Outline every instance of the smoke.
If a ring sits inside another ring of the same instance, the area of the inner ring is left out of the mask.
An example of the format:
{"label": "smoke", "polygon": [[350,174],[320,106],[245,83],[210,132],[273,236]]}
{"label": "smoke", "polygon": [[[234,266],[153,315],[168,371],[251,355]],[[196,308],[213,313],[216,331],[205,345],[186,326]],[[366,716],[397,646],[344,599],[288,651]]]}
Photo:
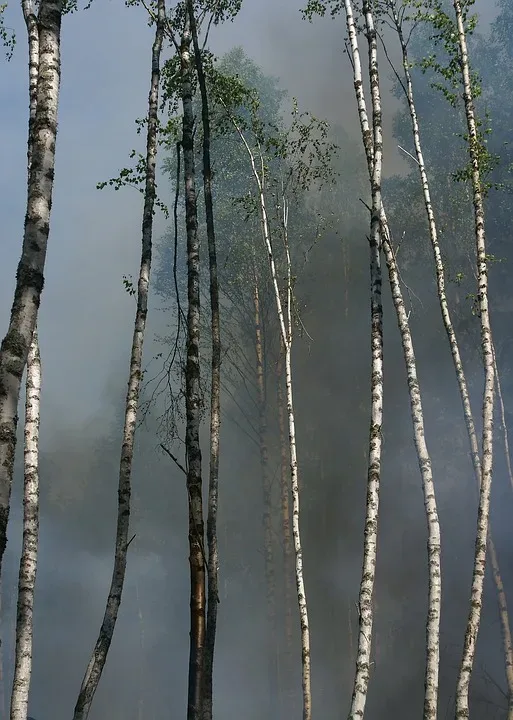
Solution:
{"label": "smoke", "polygon": [[[41,543],[36,601],[34,665],[30,710],[40,720],[69,718],[103,613],[112,568],[122,412],[135,301],[124,292],[122,275],[136,274],[139,254],[141,202],[134,189],[97,191],[94,186],[128,163],[128,150],[141,145],[133,121],[146,113],[151,38],[142,10],[95,3],[89,11],[66,18],[63,31],[63,78],[54,209],[40,325],[44,377],[41,474]],[[361,562],[368,424],[369,327],[367,218],[359,200],[359,180],[346,179],[353,217],[340,236],[328,235],[318,242],[299,284],[308,336],[297,339],[294,360],[303,502],[304,560],[312,630],[314,713],[334,718],[346,710],[350,696],[358,619],[356,605]],[[134,514],[127,583],[112,649],[91,714],[91,720],[149,720],[183,712],[186,702],[188,626],[187,498],[182,474],[159,449],[154,415],[140,428],[134,473]],[[419,475],[413,451],[403,359],[389,296],[386,307],[384,468],[377,589],[377,635],[369,703],[369,718],[407,717],[422,703],[426,582],[425,520]],[[267,710],[266,626],[258,452],[229,419],[223,420],[220,505],[221,587],[215,686],[215,712],[222,718],[256,720]],[[417,292],[412,318],[444,537],[444,583],[442,708],[451,703],[467,611],[476,506],[472,470],[461,430],[459,399],[432,289],[427,281]],[[239,44],[304,107],[350,134],[340,168],[358,166],[360,142],[350,64],[344,54],[344,18],[303,22],[296,2],[246,2],[236,22],[211,31],[214,50],[219,54]],[[0,90],[4,112],[4,164],[10,171],[0,182],[0,209],[4,222],[0,287],[0,319],[6,328],[18,258],[25,197],[26,62],[21,41],[11,64],[0,77]],[[18,467],[2,593],[3,660],[8,689],[12,673],[16,580],[21,538],[21,479]],[[497,698],[483,670],[500,683],[503,674],[493,589],[488,588],[476,673],[476,693]],[[383,59],[386,174],[406,170],[392,136],[392,120],[399,103],[389,95],[388,69]],[[162,348],[155,337],[166,332],[170,313],[153,300],[146,356],[147,365]],[[503,568],[511,568],[507,527],[511,500],[501,491],[496,524]],[[487,23],[494,17],[489,2],[475,4]],[[475,717],[488,717],[485,705],[476,705]],[[21,18],[13,15],[12,23],[23,37]],[[165,227],[158,219],[156,237]]]}

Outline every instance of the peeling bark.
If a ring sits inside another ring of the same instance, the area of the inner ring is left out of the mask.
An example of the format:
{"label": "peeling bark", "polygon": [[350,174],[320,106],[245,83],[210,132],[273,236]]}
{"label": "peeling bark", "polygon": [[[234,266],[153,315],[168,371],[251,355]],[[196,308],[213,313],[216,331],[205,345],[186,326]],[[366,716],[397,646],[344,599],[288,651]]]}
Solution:
{"label": "peeling bark", "polygon": [[27,716],[32,664],[33,615],[34,595],[37,567],[39,528],[39,441],[41,378],[41,365],[37,333],[35,329],[28,356],[26,390],[24,468],[23,537],[19,573],[17,609],[15,659],[14,674],[11,697],[10,720],[26,720]]}
{"label": "peeling bark", "polygon": [[[16,284],[8,331],[0,346],[0,569],[7,541],[7,529],[16,444],[17,412],[21,382],[34,332],[44,281],[44,271],[49,231],[53,189],[60,75],[60,41],[61,21],[64,4],[63,0],[41,0],[37,19],[38,49],[37,86],[34,94],[35,57],[30,54],[30,92],[36,96],[36,111],[30,126],[29,162],[30,166],[27,203],[22,253],[17,269]],[[23,9],[30,17],[29,39],[35,38],[36,26],[30,6],[24,4]]]}
{"label": "peeling bark", "polygon": [[153,222],[156,187],[155,179],[158,142],[158,105],[160,74],[160,59],[164,34],[166,13],[165,0],[158,0],[155,36],[152,48],[151,76],[148,107],[145,190],[142,224],[142,242],[137,294],[137,303],[131,351],[119,472],[117,522],[113,573],[104,615],[96,643],[82,682],[74,712],[74,720],[86,720],[104,668],[114,633],[121,601],[126,571],[129,526],[131,507],[131,476],[142,370],[143,348],[147,317],[150,274],[151,267]]}

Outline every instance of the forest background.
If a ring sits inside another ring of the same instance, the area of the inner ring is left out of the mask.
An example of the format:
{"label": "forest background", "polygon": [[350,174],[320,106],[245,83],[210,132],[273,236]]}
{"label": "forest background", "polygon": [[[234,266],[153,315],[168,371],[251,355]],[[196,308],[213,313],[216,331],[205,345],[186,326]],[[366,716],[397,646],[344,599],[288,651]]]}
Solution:
{"label": "forest background", "polygon": [[[34,662],[30,709],[39,720],[69,717],[104,607],[111,572],[119,446],[134,304],[122,277],[136,276],[140,247],[140,203],[133,189],[97,191],[96,186],[126,164],[128,151],[144,138],[136,136],[134,120],[146,114],[149,49],[153,38],[143,8],[100,2],[66,19],[62,40],[63,67],[54,200],[44,296],[38,322],[44,371],[40,457],[42,518],[35,621]],[[288,94],[283,103],[285,114],[293,96],[302,108],[328,121],[340,150],[332,163],[339,174],[334,205],[343,222],[315,240],[296,286],[305,330],[299,334],[294,351],[298,438],[303,491],[302,520],[305,571],[311,612],[314,705],[318,714],[338,716],[350,698],[355,660],[368,427],[368,216],[359,199],[368,192],[350,65],[343,53],[345,30],[343,17],[303,21],[296,2],[246,2],[235,20],[212,30],[210,46],[218,57],[238,46]],[[116,636],[91,714],[92,718],[156,718],[183,711],[186,701],[188,634],[187,498],[181,473],[159,449],[158,412],[152,413],[139,430],[134,470],[134,539]],[[382,57],[385,192],[397,234],[404,237],[400,268],[411,295],[411,319],[417,355],[444,538],[444,608],[441,639],[441,707],[452,705],[467,609],[475,524],[476,497],[458,395],[431,277],[426,272],[426,249],[415,247],[417,171],[400,146],[412,151],[402,101],[393,95],[389,68]],[[391,418],[384,432],[384,459],[374,672],[368,707],[370,717],[406,717],[423,692],[426,575],[424,510],[411,437],[411,422],[399,338],[386,289],[386,415]],[[216,713],[223,718],[259,718],[267,707],[266,617],[259,457],[232,397],[224,393],[221,464],[222,494],[220,515],[221,577],[216,673]],[[26,59],[21,39],[9,64],[3,65],[0,80],[3,173],[0,179],[0,211],[3,221],[0,275],[0,321],[7,326],[26,199]],[[479,71],[492,124],[490,147],[501,156],[500,181],[508,179],[511,105],[507,73],[498,72],[497,63],[513,55],[510,38],[493,30],[498,14],[503,28],[508,10],[482,1],[473,63]],[[512,302],[509,277],[507,190],[500,189],[490,199],[490,251],[500,260],[490,272],[505,405],[513,401],[508,339]],[[493,587],[488,577],[473,694],[483,713],[500,713],[504,705],[500,630]],[[439,186],[460,165],[449,107],[421,78],[419,114],[426,127],[426,146]],[[10,687],[17,576],[21,533],[21,472],[17,472],[2,583],[3,693]],[[479,399],[482,369],[472,350],[476,332],[471,300],[473,277],[460,278],[462,254],[459,249],[449,263],[452,296],[458,307],[458,326],[469,343],[467,371]],[[512,498],[502,458],[497,459],[493,497],[494,532],[507,588],[513,588],[510,522]],[[170,300],[152,291],[145,357],[148,376],[158,368],[162,337],[169,332]],[[443,209],[446,227],[459,227],[459,190],[451,178]],[[156,213],[154,238],[162,249],[169,221]],[[18,8],[11,7],[7,22],[23,39],[24,27]],[[172,183],[161,170],[163,155],[159,159],[159,195],[171,194]],[[279,447],[271,444],[273,474],[279,463]],[[157,284],[163,255],[156,253],[155,274]]]}

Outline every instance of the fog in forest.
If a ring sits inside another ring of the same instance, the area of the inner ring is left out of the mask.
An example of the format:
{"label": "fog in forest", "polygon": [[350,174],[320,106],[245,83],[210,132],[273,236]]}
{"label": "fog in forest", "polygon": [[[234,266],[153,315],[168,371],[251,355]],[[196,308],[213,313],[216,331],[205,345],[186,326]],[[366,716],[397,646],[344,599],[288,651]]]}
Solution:
{"label": "fog in forest", "polygon": [[[69,720],[101,621],[112,571],[122,421],[135,302],[123,286],[123,276],[138,276],[142,200],[133,188],[96,190],[96,184],[116,175],[133,147],[144,147],[133,121],[145,115],[152,36],[143,8],[96,0],[89,9],[63,18],[63,68],[52,222],[39,324],[43,372],[41,424],[41,530],[34,624],[34,662],[29,711],[36,720]],[[358,594],[362,557],[369,423],[369,216],[359,198],[369,201],[350,61],[344,52],[344,17],[302,20],[297,1],[246,0],[237,20],[212,30],[211,49],[220,57],[237,45],[284,89],[306,109],[331,123],[341,148],[336,163],[344,195],[343,226],[320,237],[299,265],[297,290],[302,322],[293,350],[305,576],[311,623],[314,716],[339,719],[347,713],[351,696],[358,629]],[[189,637],[189,580],[186,488],[183,474],[160,449],[159,418],[164,400],[160,395],[138,429],[133,479],[133,512],[126,584],[112,647],[90,715],[91,720],[152,720],[183,716],[186,704]],[[422,707],[427,577],[426,524],[421,483],[414,448],[403,356],[388,281],[384,279],[385,373],[382,483],[376,597],[376,630],[367,717],[405,720]],[[389,210],[405,248],[402,269],[415,345],[442,530],[443,603],[439,718],[451,716],[467,613],[476,522],[477,495],[454,372],[441,321],[431,265],[416,247],[414,219],[399,220],[415,203],[399,192]],[[239,409],[240,397],[224,392],[220,468],[220,597],[215,666],[214,712],[223,720],[256,720],[269,712],[260,456]],[[0,180],[2,259],[0,266],[0,323],[7,328],[26,202],[26,43],[20,9],[14,4],[6,16],[20,37],[11,63],[3,63],[0,81],[3,173]],[[473,719],[504,717],[507,704],[500,628],[494,585],[488,576],[472,687]],[[13,661],[17,579],[21,541],[22,505],[21,427],[2,589],[1,621],[4,707],[8,707]],[[406,132],[398,119],[405,103],[392,94],[391,70],[380,50],[383,98],[385,198],[416,168],[401,149]],[[497,449],[491,515],[506,589],[513,598],[512,497],[502,452]],[[449,286],[459,305],[458,322],[470,340],[466,361],[478,427],[483,368],[476,350],[480,329],[468,299],[475,279]],[[145,382],[159,374],[175,306],[153,291],[144,354]],[[492,290],[500,300],[495,331],[505,345],[510,329],[508,257],[490,273]],[[505,211],[491,230],[491,253],[507,256]],[[280,455],[278,429],[270,422],[270,472],[278,484]],[[498,11],[490,1],[480,0],[478,31],[486,36]],[[288,681],[295,717],[301,717],[300,661]],[[481,46],[475,57],[485,85],[494,75]],[[505,349],[503,390],[506,407],[513,402]],[[157,212],[154,239],[157,247],[170,222]],[[169,178],[159,173],[159,194],[172,193]],[[300,658],[299,620],[294,614],[294,650]],[[500,127],[497,150],[512,127]],[[454,136],[448,129],[437,141],[451,143]],[[149,400],[153,385],[144,384],[143,401]],[[155,251],[154,278],[163,256]],[[208,473],[208,447],[204,446],[204,473]],[[173,451],[181,458],[184,448],[176,442]],[[439,145],[433,162],[445,152]]]}

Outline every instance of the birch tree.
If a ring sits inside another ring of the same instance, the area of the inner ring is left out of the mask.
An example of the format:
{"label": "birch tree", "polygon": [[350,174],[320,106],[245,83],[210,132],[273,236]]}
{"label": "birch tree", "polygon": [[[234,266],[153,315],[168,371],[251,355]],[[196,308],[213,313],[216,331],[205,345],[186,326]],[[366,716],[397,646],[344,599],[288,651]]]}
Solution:
{"label": "birch tree", "polygon": [[[23,538],[19,572],[16,628],[15,661],[10,714],[11,720],[25,720],[27,715],[32,666],[33,614],[39,535],[39,442],[41,375],[41,364],[37,329],[36,325],[32,337],[27,362],[24,442],[24,489]],[[27,31],[29,63],[29,116],[27,150],[27,182],[29,191],[30,176],[33,153],[33,139],[38,97],[37,92],[39,65],[39,36],[37,20],[30,0],[23,0],[22,9]]]}
{"label": "birch tree", "polygon": [[36,578],[39,528],[39,436],[41,381],[41,365],[37,333],[35,328],[28,356],[26,389],[25,420],[23,530],[22,552],[20,562],[18,590],[16,631],[15,665],[11,699],[10,720],[23,720],[27,718],[32,662],[33,615],[35,582]]}
{"label": "birch tree", "polygon": [[[430,455],[426,444],[422,401],[418,379],[415,353],[395,255],[388,220],[382,202],[380,212],[382,248],[386,261],[394,307],[396,312],[406,366],[415,445],[421,473],[428,532],[428,567],[429,571],[428,612],[426,626],[426,657],[424,711],[423,716],[425,720],[435,720],[437,713],[438,685],[440,645],[441,577],[441,544],[440,531]],[[351,53],[356,98],[371,187],[374,173],[374,138],[369,123],[362,76],[353,6],[350,0],[345,0],[346,21]],[[363,2],[364,26],[369,48],[369,73],[372,107],[374,122],[381,122],[380,82],[377,57],[377,43],[373,12],[369,2]],[[330,4],[335,15],[339,6],[335,3],[312,2],[307,7],[306,14],[311,17],[313,13],[324,14]],[[355,688],[361,696],[360,705],[365,703],[367,686]],[[352,707],[356,709],[354,701]]]}
{"label": "birch tree", "polygon": [[[445,288],[446,284],[445,269],[438,239],[438,230],[422,148],[419,123],[415,104],[412,79],[410,69],[411,64],[408,54],[408,46],[403,27],[406,18],[404,12],[399,15],[396,5],[391,0],[387,0],[387,12],[396,30],[401,48],[404,82],[397,76],[406,97],[410,114],[416,161],[420,175],[431,243],[434,256],[438,296],[443,322],[450,348],[462,403],[465,422],[470,444],[471,455],[478,488],[481,486],[482,468],[478,442],[465,372]],[[491,529],[489,525],[487,543],[497,595],[505,659],[506,677],[509,691],[508,718],[513,718],[513,652],[507,600]],[[506,434],[506,460],[509,465],[509,455]],[[493,360],[496,375],[495,355]]]}
{"label": "birch tree", "polygon": [[141,257],[137,291],[137,302],[130,360],[119,471],[117,524],[113,573],[104,615],[97,640],[83,679],[74,711],[74,720],[86,720],[104,668],[113,636],[121,601],[126,571],[131,503],[131,477],[142,368],[143,347],[148,308],[148,298],[152,253],[152,239],[154,208],[156,192],[155,173],[156,168],[160,71],[160,61],[165,29],[166,13],[165,0],[158,0],[154,42],[152,47],[151,76],[148,106],[144,204],[142,222],[142,238]]}
{"label": "birch tree", "polygon": [[[377,50],[370,7],[364,5],[369,43],[369,64],[373,97],[372,130],[373,153],[369,165],[369,174],[372,166],[371,184],[372,200],[370,239],[371,300],[371,346],[372,350],[371,373],[371,422],[370,426],[363,564],[359,595],[359,629],[355,677],[349,718],[364,717],[369,680],[374,608],[374,587],[376,567],[381,464],[383,408],[383,314],[381,294],[382,279],[381,274],[381,212],[382,208],[381,187],[382,163],[382,135],[379,84],[377,77]],[[352,47],[357,49],[353,56],[356,88],[358,72],[361,84],[361,72],[354,57],[359,59],[354,31],[351,3],[346,2],[346,16]]]}
{"label": "birch tree", "polygon": [[488,299],[488,261],[486,249],[485,216],[481,175],[481,147],[475,112],[463,12],[460,0],[454,0],[453,4],[456,22],[464,105],[467,124],[475,225],[476,257],[478,273],[478,301],[481,330],[481,345],[485,375],[482,412],[483,419],[481,479],[470,608],[456,693],[456,717],[460,719],[469,717],[469,688],[481,615],[486,561],[486,551],[489,528],[490,499],[493,461],[493,422],[495,371]]}
{"label": "birch tree", "polygon": [[213,668],[217,621],[218,593],[218,555],[217,522],[219,467],[219,451],[221,412],[221,341],[219,289],[212,189],[212,173],[210,153],[211,136],[209,103],[206,79],[198,36],[194,6],[192,0],[188,0],[187,4],[194,50],[196,68],[201,97],[203,136],[203,181],[209,260],[212,352],[211,361],[210,428],[210,459],[207,522],[207,536],[208,558],[207,568],[208,580],[208,595],[204,666],[204,678],[202,716],[203,720],[212,720],[213,677]]}
{"label": "birch tree", "polygon": [[[325,151],[329,157],[332,149],[319,140],[309,138],[312,125],[302,123],[303,116],[299,115],[295,106],[292,128],[298,132],[298,141],[291,141],[294,132],[280,140],[273,139],[270,144],[278,150],[279,156],[291,162],[289,174],[281,178],[280,187],[275,189],[275,195],[278,199],[277,209],[280,215],[280,232],[283,245],[283,272],[285,279],[282,288],[278,278],[278,265],[273,241],[268,203],[266,193],[269,183],[266,171],[266,160],[263,153],[263,140],[260,124],[253,119],[254,147],[250,144],[245,129],[225,104],[228,117],[233,125],[248,156],[252,174],[255,182],[257,203],[265,249],[267,254],[283,354],[288,425],[288,447],[292,504],[292,535],[294,543],[296,586],[301,628],[303,720],[312,720],[310,640],[310,629],[303,569],[303,558],[300,527],[300,494],[293,392],[292,357],[293,327],[293,282],[291,252],[289,240],[289,190],[287,183],[295,174],[301,187],[309,187],[310,182],[323,181],[322,169],[329,166],[325,154],[317,167],[307,148],[311,140],[314,154]],[[298,153],[298,166],[294,168],[294,153]],[[231,85],[236,84],[237,79],[231,79]],[[306,153],[306,162],[301,156]]]}
{"label": "birch tree", "polygon": [[[17,412],[21,381],[34,331],[44,282],[44,271],[49,233],[53,189],[61,63],[60,56],[61,23],[65,0],[41,0],[36,17],[32,5],[27,1],[23,8],[28,27],[30,46],[30,87],[36,98],[36,107],[29,133],[32,138],[26,214],[21,258],[18,265],[14,297],[8,329],[0,347],[0,571],[7,540],[7,529],[16,444]],[[37,63],[37,84],[34,83]],[[36,63],[36,32],[38,50]]]}

